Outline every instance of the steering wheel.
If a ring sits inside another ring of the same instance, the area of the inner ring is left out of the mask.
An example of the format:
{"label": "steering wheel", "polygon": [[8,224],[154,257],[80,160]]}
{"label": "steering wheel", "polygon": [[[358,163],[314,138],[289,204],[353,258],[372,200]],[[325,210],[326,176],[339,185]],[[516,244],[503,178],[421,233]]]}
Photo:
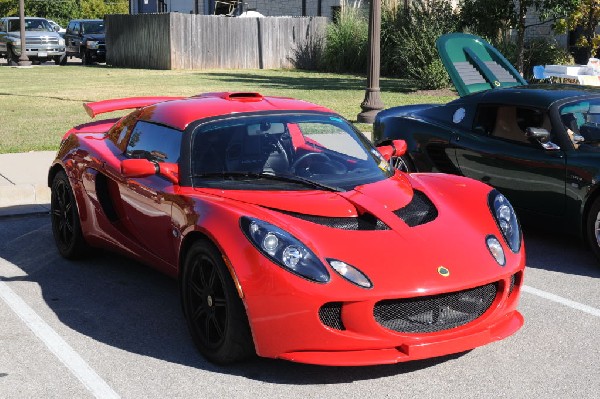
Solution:
{"label": "steering wheel", "polygon": [[[347,168],[341,163],[333,160],[324,153],[316,152],[312,152],[303,155],[296,159],[291,166],[291,171],[296,174],[302,175],[323,174],[343,174],[347,172]],[[304,168],[302,165],[306,160],[314,157]],[[311,170],[312,167],[316,167],[315,170]]]}

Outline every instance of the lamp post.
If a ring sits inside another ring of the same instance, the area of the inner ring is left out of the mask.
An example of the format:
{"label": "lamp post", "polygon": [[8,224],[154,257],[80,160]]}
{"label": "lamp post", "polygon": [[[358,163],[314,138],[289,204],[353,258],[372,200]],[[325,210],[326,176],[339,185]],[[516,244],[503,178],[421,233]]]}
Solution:
{"label": "lamp post", "polygon": [[362,112],[358,114],[357,121],[364,123],[373,123],[378,112],[384,108],[380,95],[379,81],[380,71],[380,47],[381,25],[381,4],[380,0],[370,0],[369,32],[368,47],[369,55],[367,85],[364,101],[361,104]]}
{"label": "lamp post", "polygon": [[18,65],[21,66],[30,66],[31,64],[26,54],[26,44],[25,27],[24,4],[24,0],[19,0],[19,6],[20,28],[21,54],[19,58]]}

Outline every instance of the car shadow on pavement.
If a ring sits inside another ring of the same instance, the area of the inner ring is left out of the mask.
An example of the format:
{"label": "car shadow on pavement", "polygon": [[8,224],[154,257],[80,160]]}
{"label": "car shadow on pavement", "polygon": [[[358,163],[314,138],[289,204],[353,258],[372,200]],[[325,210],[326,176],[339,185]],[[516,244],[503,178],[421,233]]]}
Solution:
{"label": "car shadow on pavement", "polygon": [[526,254],[526,265],[529,267],[568,274],[600,278],[600,261],[596,259],[591,250],[579,238],[563,234],[559,234],[531,226],[526,226],[524,229],[524,235]]}
{"label": "car shadow on pavement", "polygon": [[286,361],[258,358],[226,367],[217,366],[208,362],[196,351],[181,311],[177,282],[145,266],[116,254],[97,250],[85,259],[75,262],[62,259],[55,248],[48,215],[1,219],[4,230],[0,235],[0,256],[15,265],[25,273],[17,271],[12,275],[0,275],[0,280],[5,282],[26,281],[39,285],[44,302],[63,324],[53,326],[68,341],[69,330],[73,330],[94,340],[118,349],[182,365],[219,373],[242,376],[250,379],[279,384],[331,384],[373,379],[394,375],[413,372],[457,359],[461,354],[401,364],[363,367],[329,367],[298,364]]}

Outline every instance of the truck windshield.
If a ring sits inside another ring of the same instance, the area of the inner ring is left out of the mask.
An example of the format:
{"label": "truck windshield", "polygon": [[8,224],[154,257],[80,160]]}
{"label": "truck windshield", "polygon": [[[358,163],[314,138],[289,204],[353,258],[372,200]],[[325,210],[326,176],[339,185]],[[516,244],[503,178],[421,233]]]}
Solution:
{"label": "truck windshield", "polygon": [[[52,32],[54,31],[49,23],[44,19],[29,19],[25,18],[25,31],[40,31],[45,32],[47,31]],[[20,31],[20,19],[8,20],[8,31],[12,32],[16,32]]]}

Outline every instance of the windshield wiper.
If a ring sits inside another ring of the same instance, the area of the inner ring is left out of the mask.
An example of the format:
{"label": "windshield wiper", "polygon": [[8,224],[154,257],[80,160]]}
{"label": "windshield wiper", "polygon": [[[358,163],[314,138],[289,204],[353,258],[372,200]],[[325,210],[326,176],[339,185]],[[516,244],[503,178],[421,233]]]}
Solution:
{"label": "windshield wiper", "polygon": [[293,175],[283,175],[266,172],[228,171],[223,171],[221,172],[211,172],[196,174],[192,176],[195,178],[209,178],[213,177],[232,178],[261,178],[303,184],[303,185],[318,189],[336,192],[346,191],[341,188],[332,186],[317,182],[301,177]]}

